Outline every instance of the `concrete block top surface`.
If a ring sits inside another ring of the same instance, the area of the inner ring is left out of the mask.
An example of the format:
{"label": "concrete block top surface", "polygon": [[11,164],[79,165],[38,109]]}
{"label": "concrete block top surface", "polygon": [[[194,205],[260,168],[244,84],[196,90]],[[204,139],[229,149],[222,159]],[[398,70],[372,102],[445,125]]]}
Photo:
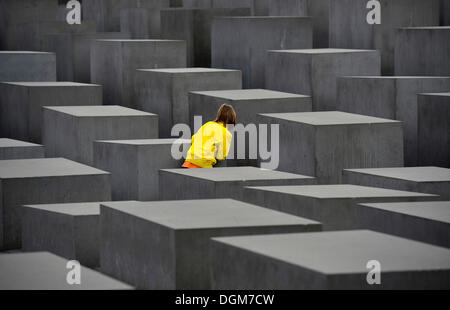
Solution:
{"label": "concrete block top surface", "polygon": [[300,54],[320,55],[327,54],[346,54],[351,53],[372,52],[378,52],[375,50],[354,49],[350,49],[328,48],[319,48],[317,49],[297,49],[275,50],[269,50],[269,52],[289,53]]}
{"label": "concrete block top surface", "polygon": [[67,266],[68,260],[47,252],[35,252],[31,253],[0,254],[0,274],[2,275],[0,279],[0,290],[69,290],[73,289],[84,290],[115,290],[132,289],[132,287],[100,273],[85,267],[81,267],[81,275],[82,280],[80,285],[69,285],[66,280],[68,271]]}
{"label": "concrete block top surface", "polygon": [[420,27],[400,27],[400,29],[415,30],[450,30],[450,26],[424,26]]}
{"label": "concrete block top surface", "polygon": [[380,118],[375,117],[349,113],[337,111],[324,111],[322,112],[303,112],[281,113],[277,113],[259,114],[263,116],[276,118],[288,121],[307,124],[317,126],[339,125],[362,124],[387,123],[400,123],[399,121]]}
{"label": "concrete block top surface", "polygon": [[2,84],[6,84],[19,86],[28,87],[82,87],[101,87],[101,85],[95,84],[90,84],[71,82],[2,82]]}
{"label": "concrete block top surface", "polygon": [[394,80],[413,79],[411,80],[430,79],[450,79],[450,77],[446,76],[340,76],[340,78],[353,79],[351,78],[358,79],[377,79]]}
{"label": "concrete block top surface", "polygon": [[201,95],[213,97],[230,100],[254,100],[277,99],[302,98],[310,98],[310,96],[289,93],[269,90],[263,89],[244,89],[240,90],[225,90],[203,91],[195,91],[190,93]]}
{"label": "concrete block top surface", "polygon": [[361,204],[363,206],[369,207],[394,213],[398,213],[420,218],[427,219],[444,223],[450,224],[450,201],[433,201],[429,202],[410,202],[388,203],[383,203]]}
{"label": "concrete block top surface", "polygon": [[51,177],[58,176],[69,176],[92,175],[110,174],[109,173],[92,167],[88,166],[63,158],[40,158],[38,159],[27,159],[5,160],[0,161],[0,179],[23,178]]}
{"label": "concrete block top surface", "polygon": [[156,114],[150,113],[121,106],[106,105],[104,106],[67,106],[47,107],[44,108],[47,109],[71,115],[75,117],[104,117],[127,116],[156,116]]}
{"label": "concrete block top surface", "polygon": [[427,96],[431,96],[446,97],[450,97],[450,92],[444,92],[440,93],[420,93],[420,95]]}
{"label": "concrete block top surface", "polygon": [[245,188],[273,192],[291,195],[308,197],[320,199],[347,199],[368,198],[372,198],[407,197],[439,197],[436,195],[412,192],[386,189],[382,188],[370,187],[346,184],[339,184],[335,185],[306,185],[270,186],[248,187]]}
{"label": "concrete block top surface", "polygon": [[28,209],[40,210],[45,211],[73,216],[100,215],[100,204],[104,202],[84,202],[82,203],[68,203],[48,204],[28,205],[24,205],[23,208]]}
{"label": "concrete block top surface", "polygon": [[127,145],[145,146],[148,145],[162,145],[173,144],[176,142],[180,144],[192,143],[191,142],[191,140],[187,139],[180,139],[176,138],[174,139],[149,139],[127,140],[98,140],[95,142],[100,143],[120,144]]}
{"label": "concrete block top surface", "polygon": [[240,70],[221,69],[211,68],[204,68],[196,67],[194,68],[174,68],[152,69],[138,69],[138,71],[147,72],[167,73],[168,74],[182,74],[201,73],[213,73],[234,72],[240,72]]}
{"label": "concrete block top surface", "polygon": [[313,177],[266,169],[247,166],[249,167],[221,167],[209,169],[162,169],[162,171],[168,172],[201,179],[217,182],[249,181],[258,180],[292,179],[314,179]]}
{"label": "concrete block top surface", "polygon": [[51,55],[53,54],[54,56],[54,53],[48,52],[30,51],[0,51],[0,54],[4,54],[19,55],[39,54],[44,54]]}
{"label": "concrete block top surface", "polygon": [[43,145],[22,141],[6,138],[0,138],[0,148],[22,147],[39,147]]}
{"label": "concrete block top surface", "polygon": [[450,169],[438,167],[397,167],[395,168],[378,168],[356,169],[344,169],[346,171],[363,174],[383,177],[395,179],[411,181],[418,182],[450,182]]}
{"label": "concrete block top surface", "polygon": [[156,43],[175,42],[185,42],[182,40],[171,40],[153,39],[98,39],[95,41],[100,42],[106,42],[125,43]]}
{"label": "concrete block top surface", "polygon": [[207,199],[203,200],[154,201],[148,202],[126,202],[119,204],[114,204],[104,203],[101,205],[125,213],[177,230],[188,229],[243,227],[275,226],[286,225],[319,225],[320,223],[310,220],[294,216],[234,200],[230,199]]}
{"label": "concrete block top surface", "polygon": [[427,244],[367,230],[353,230],[351,231],[344,231],[266,235],[213,238],[214,241],[225,244],[251,252],[266,256],[270,258],[326,274],[337,274],[360,273],[367,274],[367,262],[376,258],[381,264],[383,272],[439,270],[450,268],[450,250]]}

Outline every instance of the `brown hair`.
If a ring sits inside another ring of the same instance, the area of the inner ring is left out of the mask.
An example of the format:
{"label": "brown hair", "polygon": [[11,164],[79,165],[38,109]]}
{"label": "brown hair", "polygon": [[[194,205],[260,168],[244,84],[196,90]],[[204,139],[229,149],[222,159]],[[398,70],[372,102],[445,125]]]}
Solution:
{"label": "brown hair", "polygon": [[225,126],[229,124],[235,125],[236,121],[236,113],[234,109],[231,105],[223,104],[221,104],[223,105],[219,108],[215,122],[220,122],[224,124]]}

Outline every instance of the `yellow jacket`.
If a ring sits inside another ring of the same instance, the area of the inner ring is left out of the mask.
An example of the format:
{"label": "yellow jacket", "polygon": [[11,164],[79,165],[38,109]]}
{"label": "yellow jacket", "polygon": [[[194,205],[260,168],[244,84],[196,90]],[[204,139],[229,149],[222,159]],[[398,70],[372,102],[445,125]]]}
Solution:
{"label": "yellow jacket", "polygon": [[219,161],[224,160],[227,156],[231,146],[232,135],[223,124],[211,121],[203,125],[192,137],[191,146],[187,153],[186,161],[203,168],[211,168]]}

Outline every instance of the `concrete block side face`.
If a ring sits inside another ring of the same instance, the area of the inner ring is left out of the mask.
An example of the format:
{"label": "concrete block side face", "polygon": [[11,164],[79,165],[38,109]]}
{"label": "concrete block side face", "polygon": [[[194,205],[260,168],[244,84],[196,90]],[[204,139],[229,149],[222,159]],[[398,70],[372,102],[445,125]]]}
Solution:
{"label": "concrete block side face", "polygon": [[26,88],[15,85],[0,83],[0,132],[2,137],[12,138],[22,140],[29,140],[29,136],[28,121],[27,123],[29,111],[28,108],[30,98],[28,90]]}
{"label": "concrete block side face", "polygon": [[443,26],[450,26],[450,1],[448,0],[441,0],[440,7],[441,16],[440,17],[440,25]]}
{"label": "concrete block side face", "polygon": [[80,162],[82,159],[80,155],[79,136],[77,129],[79,125],[78,120],[72,116],[49,109],[43,107],[42,110],[43,119],[42,138],[42,143],[45,147],[45,151],[46,157],[65,157]]}
{"label": "concrete block side face", "polygon": [[450,248],[450,237],[448,233],[449,224],[418,217],[403,214],[392,211],[383,210],[363,205],[360,205],[356,208],[358,223],[361,228],[368,229],[405,238],[436,245],[438,246]]}
{"label": "concrete block side face", "polygon": [[21,234],[20,205],[54,203],[77,202],[102,201],[109,201],[111,198],[111,192],[109,175],[74,176],[39,178],[15,179],[2,180],[3,204],[3,223],[5,231],[4,242],[4,249],[17,249],[21,247]]}
{"label": "concrete block side face", "polygon": [[361,75],[376,76],[380,75],[380,54],[376,51],[368,51],[366,52],[354,52],[342,54],[333,54],[313,55],[311,62],[311,79],[313,103],[313,111],[328,111],[337,109],[336,103],[337,87],[336,76]]}
{"label": "concrete block side face", "polygon": [[57,79],[60,81],[73,81],[74,76],[73,73],[74,69],[73,56],[73,42],[71,34],[67,33],[68,34],[43,35],[41,40],[42,50],[55,53],[56,57]]}
{"label": "concrete block side face", "polygon": [[153,72],[143,71],[136,71],[136,84],[135,89],[136,97],[135,104],[138,109],[148,112],[158,114],[160,124],[159,129],[159,137],[163,138],[167,138],[171,136],[171,132],[173,121],[172,106],[173,84],[172,75]]}
{"label": "concrete block side face", "polygon": [[365,186],[374,187],[378,187],[397,190],[416,192],[421,192],[419,189],[419,184],[415,182],[385,177],[355,172],[347,170],[342,170],[342,184],[351,184]]}
{"label": "concrete block side face", "polygon": [[90,74],[92,83],[103,85],[103,96],[104,104],[109,105],[115,105],[113,104],[121,105],[124,94],[122,86],[123,84],[123,58],[120,43],[116,42],[96,41],[91,44],[90,56],[91,62]]}
{"label": "concrete block side face", "polygon": [[89,215],[87,216],[78,216],[74,217],[74,223],[75,245],[75,251],[77,260],[83,265],[90,267],[99,267],[99,259],[100,229],[100,228],[98,215]]}
{"label": "concrete block side face", "polygon": [[[159,172],[160,192],[160,200],[177,200],[200,199],[205,199],[222,198],[220,197],[216,197],[216,186],[215,182],[200,179],[160,170]],[[189,187],[185,185],[189,183]]]}
{"label": "concrete block side face", "polygon": [[2,54],[0,57],[0,82],[9,82],[19,81],[23,82],[28,81],[56,81],[56,55],[52,53],[34,53],[18,54],[12,53],[14,54]]}
{"label": "concrete block side face", "polygon": [[313,48],[325,48],[329,47],[329,27],[330,19],[329,15],[330,5],[329,0],[308,0],[308,15],[312,17],[313,29],[314,33],[313,40]]}
{"label": "concrete block side face", "polygon": [[315,175],[318,179],[319,183],[326,184],[324,183],[332,184],[341,182],[342,169],[353,168],[401,167],[403,166],[403,131],[400,123],[384,124],[348,125],[340,126],[320,126],[316,129],[315,140],[316,149],[315,158]]}
{"label": "concrete block side face", "polygon": [[45,157],[45,150],[43,146],[31,146],[29,147],[16,147],[4,148],[0,148],[0,160],[18,159],[22,159],[41,158]]}
{"label": "concrete block side face", "polygon": [[77,259],[75,245],[74,218],[70,216],[26,207],[16,207],[20,208],[22,227],[21,237],[22,245],[22,250],[26,252],[47,251],[71,260]]}
{"label": "concrete block side face", "polygon": [[182,159],[174,159],[171,152],[172,144],[162,144],[160,145],[154,145],[147,147],[143,147],[139,148],[138,153],[138,200],[142,201],[159,200],[161,192],[159,170],[163,169],[180,168],[184,161],[186,153],[190,146],[190,144],[183,144],[182,146],[184,154]]}
{"label": "concrete block side face", "polygon": [[450,30],[448,27],[434,28],[403,28],[397,30],[395,48],[395,75],[400,75],[410,76],[414,75],[437,76],[450,76],[450,47],[449,43]]}
{"label": "concrete block side face", "polygon": [[100,261],[101,271],[123,281],[131,284],[139,289],[176,289],[176,264],[175,239],[173,231],[167,228],[107,207],[101,206],[100,223],[101,230],[100,257]]}
{"label": "concrete block side face", "polygon": [[269,0],[269,15],[272,16],[308,16],[308,0]]}
{"label": "concrete block side face", "polygon": [[450,96],[418,95],[418,165],[429,165],[450,168],[450,127],[449,123],[450,113]]}
{"label": "concrete block side face", "polygon": [[240,248],[225,244],[219,241],[211,240],[211,288],[215,290],[224,290],[265,289],[271,290],[296,289],[327,289],[327,279],[325,275],[297,266],[290,264]]}
{"label": "concrete block side face", "polygon": [[[418,103],[418,93],[450,91],[450,78],[435,78],[413,79],[400,79],[396,81],[397,97],[397,104],[396,119],[401,120],[403,124],[405,136],[405,146],[404,150],[405,156],[405,166],[418,166],[418,138],[419,134],[418,129],[418,120],[419,116]],[[440,142],[443,134],[445,137],[445,131],[444,131],[438,134],[439,140]],[[427,134],[427,139],[433,138]]]}
{"label": "concrete block side face", "polygon": [[391,119],[396,119],[396,85],[395,80],[391,79],[344,77],[337,77],[337,96],[336,100],[337,104],[336,108],[340,111],[377,117]]}
{"label": "concrete block side face", "polygon": [[93,141],[93,166],[97,168],[111,173],[111,178],[112,200],[129,200],[134,199],[138,200],[139,196],[138,185],[138,154],[137,147],[133,146],[118,144],[97,142]]}
{"label": "concrete block side face", "polygon": [[266,61],[266,75],[265,84],[267,89],[305,95],[312,95],[313,91],[311,80],[312,69],[311,64],[311,55],[290,53],[283,53],[275,51],[268,51]]}
{"label": "concrete block side face", "polygon": [[131,39],[159,39],[161,36],[161,9],[134,8],[130,8],[128,9],[122,9],[120,13],[120,28],[121,32],[127,32],[131,34]]}

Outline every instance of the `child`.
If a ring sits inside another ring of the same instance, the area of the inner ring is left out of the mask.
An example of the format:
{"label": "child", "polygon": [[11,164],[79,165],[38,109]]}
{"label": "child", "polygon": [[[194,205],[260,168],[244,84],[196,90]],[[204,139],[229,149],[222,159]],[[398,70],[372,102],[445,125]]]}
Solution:
{"label": "child", "polygon": [[219,108],[217,116],[215,121],[211,121],[203,125],[192,137],[191,147],[187,153],[186,160],[182,166],[185,168],[212,168],[217,162],[226,159],[231,146],[232,135],[226,127],[229,125],[235,125],[236,121],[236,114],[232,106],[224,104]]}

